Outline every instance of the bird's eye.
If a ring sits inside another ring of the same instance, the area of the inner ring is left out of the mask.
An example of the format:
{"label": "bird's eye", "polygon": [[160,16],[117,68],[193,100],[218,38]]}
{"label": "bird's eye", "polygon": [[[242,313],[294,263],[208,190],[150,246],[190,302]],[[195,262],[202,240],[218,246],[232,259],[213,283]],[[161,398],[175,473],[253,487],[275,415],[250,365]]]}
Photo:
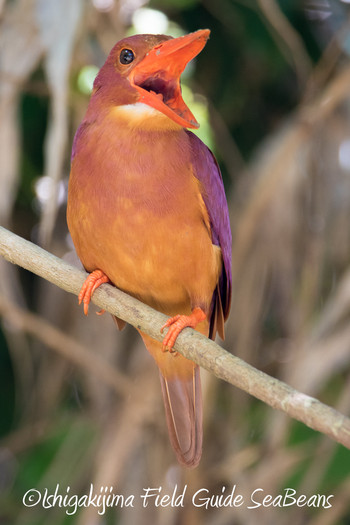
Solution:
{"label": "bird's eye", "polygon": [[128,49],[122,49],[120,53],[120,55],[119,59],[121,64],[126,65],[130,64],[134,59],[134,54],[132,50]]}

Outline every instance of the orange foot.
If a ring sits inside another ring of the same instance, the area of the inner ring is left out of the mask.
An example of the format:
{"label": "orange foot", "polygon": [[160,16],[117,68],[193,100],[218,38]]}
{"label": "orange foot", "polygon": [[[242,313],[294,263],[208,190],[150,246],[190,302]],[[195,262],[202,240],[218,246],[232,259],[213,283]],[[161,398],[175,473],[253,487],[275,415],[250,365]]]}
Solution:
{"label": "orange foot", "polygon": [[177,315],[169,319],[161,328],[161,332],[163,332],[164,328],[169,327],[169,329],[166,335],[163,340],[162,350],[172,352],[172,349],[180,332],[186,327],[195,328],[198,323],[206,319],[206,315],[201,308],[197,307],[192,310],[191,315]]}
{"label": "orange foot", "polygon": [[[83,302],[84,304],[84,314],[88,316],[88,310],[91,297],[93,293],[101,284],[109,282],[108,277],[100,270],[95,270],[90,274],[89,274],[84,283],[81,289],[78,297],[79,305]],[[99,314],[103,313],[102,310]]]}

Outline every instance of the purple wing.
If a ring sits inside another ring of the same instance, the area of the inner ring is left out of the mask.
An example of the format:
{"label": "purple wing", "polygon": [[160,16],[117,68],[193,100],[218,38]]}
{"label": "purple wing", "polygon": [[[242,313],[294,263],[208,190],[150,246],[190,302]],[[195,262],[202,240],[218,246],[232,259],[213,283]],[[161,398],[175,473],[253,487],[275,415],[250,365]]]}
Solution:
{"label": "purple wing", "polygon": [[210,337],[216,337],[213,329],[214,321],[217,314],[217,309],[221,302],[224,319],[228,317],[231,301],[232,279],[231,258],[232,260],[232,239],[227,202],[220,170],[215,158],[211,152],[198,137],[191,132],[187,130],[187,132],[191,145],[195,175],[201,183],[202,187],[202,196],[208,212],[211,226],[212,243],[221,248],[223,261],[222,273],[219,279],[218,288],[214,291],[212,305]]}

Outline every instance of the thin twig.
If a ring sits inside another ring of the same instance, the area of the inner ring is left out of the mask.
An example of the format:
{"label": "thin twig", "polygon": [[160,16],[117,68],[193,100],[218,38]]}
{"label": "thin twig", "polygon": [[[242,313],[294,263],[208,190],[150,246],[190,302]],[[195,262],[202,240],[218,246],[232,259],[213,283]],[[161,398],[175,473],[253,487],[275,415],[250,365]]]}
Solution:
{"label": "thin twig", "polygon": [[303,103],[310,103],[325,85],[330,78],[336,67],[340,64],[340,60],[343,56],[344,52],[345,43],[349,33],[350,23],[350,17],[347,18],[338,31],[337,30],[324,50],[319,60],[314,67],[307,82],[302,99]]}
{"label": "thin twig", "polygon": [[283,44],[279,46],[287,61],[291,63],[294,67],[298,76],[299,81],[302,87],[304,85],[311,71],[311,61],[309,57],[299,33],[295,30],[286,17],[275,0],[258,0],[258,3],[262,12],[271,26],[272,34],[276,33],[278,40]]}
{"label": "thin twig", "polygon": [[[268,404],[273,408],[281,410],[315,430],[322,432],[350,449],[350,419],[328,406],[309,396],[297,391],[286,384],[254,368],[242,360],[228,353],[216,344],[194,330],[186,329],[178,336],[175,346],[176,350],[220,378],[236,386]],[[0,227],[0,254],[8,261],[31,271],[63,289],[77,295],[85,278],[86,274],[37,246]],[[110,285],[103,285],[94,293],[93,302],[110,313],[126,321],[155,339],[162,341],[160,330],[166,319],[164,315]]]}

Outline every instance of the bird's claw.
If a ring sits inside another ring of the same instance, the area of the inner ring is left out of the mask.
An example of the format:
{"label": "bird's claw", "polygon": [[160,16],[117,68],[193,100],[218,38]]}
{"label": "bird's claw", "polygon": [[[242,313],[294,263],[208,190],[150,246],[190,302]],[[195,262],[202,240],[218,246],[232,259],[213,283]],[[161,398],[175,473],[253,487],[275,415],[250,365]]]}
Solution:
{"label": "bird's claw", "polygon": [[175,357],[179,352],[172,350],[178,336],[183,329],[187,327],[195,328],[199,322],[203,321],[206,317],[206,315],[201,308],[197,307],[192,312],[190,315],[177,315],[168,319],[166,323],[162,326],[160,332],[161,330],[161,334],[165,328],[168,328],[168,331],[163,340],[162,349],[163,352],[169,351],[169,352],[174,354]]}
{"label": "bird's claw", "polygon": [[[84,282],[78,297],[79,305],[83,302],[84,306],[84,314],[88,315],[89,304],[91,300],[92,295],[94,292],[101,284],[109,282],[109,280],[102,270],[95,270],[91,273],[90,273]],[[97,313],[100,315],[104,313],[104,309]]]}

